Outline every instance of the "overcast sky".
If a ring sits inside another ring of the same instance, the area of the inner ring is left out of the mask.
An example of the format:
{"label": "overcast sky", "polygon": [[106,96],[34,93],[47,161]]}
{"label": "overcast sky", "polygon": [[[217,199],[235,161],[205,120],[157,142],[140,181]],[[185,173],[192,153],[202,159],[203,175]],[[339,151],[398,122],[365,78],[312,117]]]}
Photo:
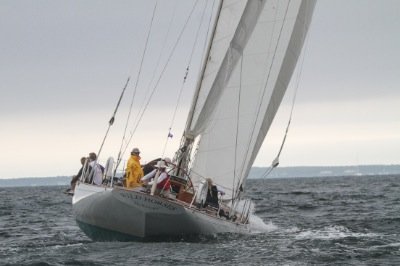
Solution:
{"label": "overcast sky", "polygon": [[[92,151],[97,152],[122,88],[130,74],[132,79],[115,125],[99,159],[105,161],[110,154],[115,157],[120,145],[127,110],[139,67],[155,1],[30,1],[2,0],[0,4],[0,81],[0,178],[71,175],[79,169],[79,158]],[[321,165],[400,164],[400,0],[319,0],[316,5],[304,56],[294,114],[287,142],[281,157],[281,166]],[[189,75],[172,129],[174,136],[167,146],[167,156],[172,157],[179,144],[198,69],[211,9],[213,1],[199,0],[192,16],[155,93],[154,100],[134,136],[129,149],[138,146],[142,151],[143,162],[159,157],[162,153],[187,64],[189,60],[199,23],[203,18],[191,63]],[[136,117],[145,92],[152,88],[163,67],[194,3],[188,0],[164,1],[159,0],[140,80],[132,117]],[[256,161],[256,166],[268,166],[278,151],[287,121],[294,88],[292,84]]]}

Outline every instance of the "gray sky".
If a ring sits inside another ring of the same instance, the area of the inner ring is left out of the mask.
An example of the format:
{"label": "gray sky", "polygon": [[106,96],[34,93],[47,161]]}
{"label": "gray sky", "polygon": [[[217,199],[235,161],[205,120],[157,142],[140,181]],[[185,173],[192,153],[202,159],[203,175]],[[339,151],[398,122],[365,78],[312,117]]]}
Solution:
{"label": "gray sky", "polygon": [[[73,175],[78,169],[80,157],[98,149],[114,107],[128,75],[132,75],[132,81],[111,136],[104,149],[103,160],[109,155],[115,156],[119,146],[127,107],[140,61],[155,1],[4,1],[0,1],[0,71],[1,75],[0,90],[0,178],[31,176]],[[306,47],[293,120],[286,145],[281,157],[281,166],[306,165],[399,164],[400,143],[400,31],[400,1],[388,0],[318,0]],[[157,100],[149,106],[151,112],[147,113],[130,146],[138,146],[142,149],[143,161],[148,161],[162,153],[175,105],[177,93],[180,89],[197,27],[204,7],[209,11],[213,1],[200,0],[183,36],[184,44],[178,46],[156,92]],[[152,55],[145,59],[140,87],[145,92],[154,73],[159,73],[194,2],[185,0],[175,1],[159,1],[148,51]],[[256,162],[258,166],[268,166],[278,151],[287,121],[294,86],[291,86]],[[203,39],[199,38],[188,79],[184,89],[183,100],[173,127],[174,139],[167,145],[167,155],[172,156],[178,146],[199,63]],[[134,115],[141,104],[139,100],[135,102]],[[166,33],[173,14],[174,16],[168,37]],[[203,24],[200,32],[204,39],[206,29]],[[154,70],[160,54],[160,66]],[[139,92],[137,99],[144,98]]]}

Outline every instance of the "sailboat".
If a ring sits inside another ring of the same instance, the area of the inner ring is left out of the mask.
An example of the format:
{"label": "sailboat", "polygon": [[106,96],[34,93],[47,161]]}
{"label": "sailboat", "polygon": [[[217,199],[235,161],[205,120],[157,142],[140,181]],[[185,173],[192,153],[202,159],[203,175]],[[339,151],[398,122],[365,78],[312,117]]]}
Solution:
{"label": "sailboat", "polygon": [[[228,233],[252,233],[252,225],[249,219],[251,208],[251,202],[242,196],[246,188],[246,179],[275,116],[287,88],[302,49],[315,4],[315,0],[278,0],[274,1],[258,0],[218,0],[218,9],[208,44],[205,58],[197,84],[180,145],[173,160],[174,166],[171,170],[170,177],[174,190],[166,196],[156,194],[153,189],[149,191],[143,188],[131,189],[112,183],[114,173],[112,160],[107,164],[105,176],[111,177],[111,182],[101,186],[79,182],[76,186],[72,201],[74,215],[79,226],[91,239],[102,240],[146,239],[157,237]],[[206,179],[210,179],[224,189],[225,193],[217,206],[204,205],[208,187]]]}

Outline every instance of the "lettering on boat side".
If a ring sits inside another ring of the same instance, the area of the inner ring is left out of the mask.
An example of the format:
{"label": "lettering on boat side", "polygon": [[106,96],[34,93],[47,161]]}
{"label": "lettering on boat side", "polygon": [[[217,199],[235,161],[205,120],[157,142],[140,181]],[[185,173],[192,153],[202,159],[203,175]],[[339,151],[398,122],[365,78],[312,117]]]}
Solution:
{"label": "lettering on boat side", "polygon": [[157,207],[162,207],[172,211],[176,210],[175,206],[167,202],[158,199],[153,197],[142,195],[137,193],[121,192],[123,193],[119,193],[122,197],[130,200],[134,201],[136,205],[149,209],[155,210],[159,208]]}

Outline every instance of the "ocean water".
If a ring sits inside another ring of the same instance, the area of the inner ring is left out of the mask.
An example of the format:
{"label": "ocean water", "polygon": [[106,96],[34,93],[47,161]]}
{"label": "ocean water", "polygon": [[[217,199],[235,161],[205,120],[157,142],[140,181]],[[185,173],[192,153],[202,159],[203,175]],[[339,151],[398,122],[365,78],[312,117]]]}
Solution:
{"label": "ocean water", "polygon": [[86,237],[77,226],[72,214],[70,197],[62,193],[66,187],[38,187],[0,188],[0,265],[400,265],[400,176],[387,176],[381,177],[368,176],[364,177],[341,177],[249,180],[247,186],[247,195],[254,201],[256,208],[252,221],[259,230],[257,234],[245,235],[227,234],[208,236],[201,236],[195,239],[182,239],[178,241],[162,240],[155,242],[95,242]]}

